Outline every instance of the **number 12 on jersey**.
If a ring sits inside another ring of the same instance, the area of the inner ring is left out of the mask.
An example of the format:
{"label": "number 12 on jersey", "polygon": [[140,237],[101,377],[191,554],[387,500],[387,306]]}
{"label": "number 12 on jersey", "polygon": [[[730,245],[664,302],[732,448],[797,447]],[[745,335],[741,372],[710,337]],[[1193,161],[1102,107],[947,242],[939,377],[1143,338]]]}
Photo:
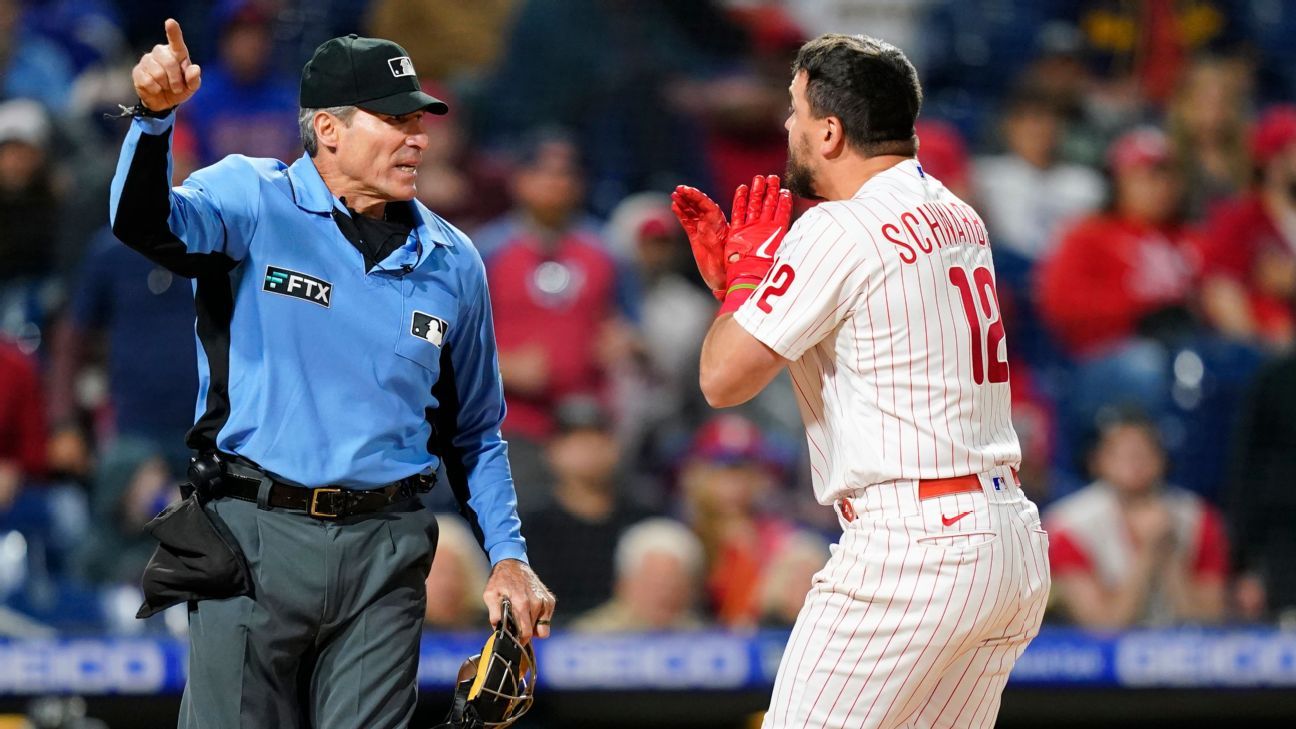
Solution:
{"label": "number 12 on jersey", "polygon": [[[971,279],[964,268],[956,266],[949,269],[948,276],[951,284],[959,290],[970,333],[972,348],[972,370],[974,382],[979,385],[985,382],[1000,383],[1008,381],[1009,368],[1005,359],[1006,353],[1001,354],[1000,346],[1005,336],[998,299],[992,274],[986,266],[973,269]],[[983,335],[982,316],[989,320]]]}

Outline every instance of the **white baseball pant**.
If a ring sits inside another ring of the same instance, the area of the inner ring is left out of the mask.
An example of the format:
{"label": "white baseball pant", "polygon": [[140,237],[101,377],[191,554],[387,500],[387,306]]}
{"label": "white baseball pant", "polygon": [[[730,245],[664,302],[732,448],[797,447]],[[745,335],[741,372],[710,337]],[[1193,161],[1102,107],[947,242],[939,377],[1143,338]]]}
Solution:
{"label": "white baseball pant", "polygon": [[783,656],[763,729],[817,729],[993,727],[1003,689],[1015,661],[1038,632],[1049,590],[1048,543],[1035,505],[1021,493],[1011,468],[1000,467],[972,478],[971,490],[932,497],[955,479],[921,483],[928,498],[919,498],[919,480],[904,480],[866,487],[836,503],[843,534],[825,567],[816,574]]}

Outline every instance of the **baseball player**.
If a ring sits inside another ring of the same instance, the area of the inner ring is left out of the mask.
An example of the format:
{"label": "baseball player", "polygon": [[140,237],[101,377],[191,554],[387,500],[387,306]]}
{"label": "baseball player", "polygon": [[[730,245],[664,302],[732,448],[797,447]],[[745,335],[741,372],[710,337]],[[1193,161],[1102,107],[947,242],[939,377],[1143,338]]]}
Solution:
{"label": "baseball player", "polygon": [[702,347],[700,380],[705,396],[714,407],[738,405],[756,395],[783,367],[789,368],[806,428],[814,488],[821,504],[834,506],[844,532],[807,596],[781,663],[765,728],[992,727],[1008,672],[1039,628],[1049,586],[1046,539],[1035,506],[1021,494],[1015,469],[1021,457],[1009,413],[1008,364],[985,226],[975,212],[922,169],[913,126],[922,100],[916,71],[901,51],[888,43],[861,36],[826,35],[802,46],[790,90],[788,185],[793,193],[823,201],[789,229],[790,197],[772,176],[738,188],[731,221],[702,192],[681,186],[674,195],[675,211],[688,233],[703,276],[724,304]]}
{"label": "baseball player", "polygon": [[[416,167],[428,142],[421,116],[446,113],[447,105],[423,92],[407,52],[390,41],[352,36],[325,41],[302,70],[299,117],[305,154],[292,163],[232,155],[170,188],[170,142],[175,109],[199,90],[202,70],[191,61],[178,22],[167,20],[165,42],[144,55],[131,73],[140,100],[121,152],[111,196],[113,233],[160,265],[195,280],[200,390],[196,422],[186,441],[199,454],[190,472],[201,509],[169,509],[161,518],[207,514],[246,563],[250,588],[232,591],[211,567],[217,560],[192,556],[145,577],[189,601],[189,679],[181,705],[180,727],[407,728],[415,707],[415,687],[427,574],[436,542],[436,522],[417,500],[440,465],[493,566],[484,595],[493,624],[500,620],[503,598],[510,600],[520,641],[546,636],[555,600],[528,566],[500,424],[504,406],[483,263],[468,238],[415,200]],[[164,549],[187,536],[164,523],[155,533]]]}

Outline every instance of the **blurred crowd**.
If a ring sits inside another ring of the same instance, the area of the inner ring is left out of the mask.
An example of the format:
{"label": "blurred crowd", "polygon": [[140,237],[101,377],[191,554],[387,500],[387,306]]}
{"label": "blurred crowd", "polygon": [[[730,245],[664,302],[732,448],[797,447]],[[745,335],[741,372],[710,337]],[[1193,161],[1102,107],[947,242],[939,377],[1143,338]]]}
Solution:
{"label": "blurred crowd", "polygon": [[[1022,484],[1044,510],[1056,586],[1050,620],[1094,627],[1296,620],[1296,144],[1296,4],[1237,0],[654,0],[315,0],[0,0],[0,634],[183,631],[183,613],[137,623],[138,578],[153,545],[141,529],[175,495],[189,456],[182,445],[197,395],[191,286],[116,242],[107,227],[108,187],[126,122],[110,115],[133,100],[128,70],[144,49],[161,41],[164,16],[179,18],[204,76],[202,91],[177,114],[174,181],[231,153],[297,159],[296,90],[299,69],[319,41],[353,31],[402,43],[431,92],[453,111],[426,121],[429,144],[418,173],[420,200],[470,234],[486,260],[509,414],[504,422],[532,564],[558,595],[562,628],[623,631],[790,625],[838,530],[832,510],[811,503],[797,400],[784,376],[749,405],[719,414],[708,409],[696,385],[699,346],[717,307],[699,279],[666,194],[689,183],[722,200],[751,175],[783,171],[789,64],[802,41],[824,32],[865,32],[905,48],[922,75],[927,97],[919,130],[923,166],[980,211],[990,229],[1009,348],[1015,425],[1023,447]],[[446,512],[427,590],[430,627],[479,628],[487,563],[443,487],[429,494],[429,506]]]}

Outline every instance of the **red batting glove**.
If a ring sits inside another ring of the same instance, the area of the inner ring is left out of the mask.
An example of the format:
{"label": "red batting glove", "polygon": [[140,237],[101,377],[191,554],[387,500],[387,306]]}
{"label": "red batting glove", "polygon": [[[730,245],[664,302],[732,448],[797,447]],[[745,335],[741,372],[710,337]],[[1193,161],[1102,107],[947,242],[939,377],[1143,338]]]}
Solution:
{"label": "red batting glove", "polygon": [[789,228],[792,209],[792,197],[790,191],[779,187],[779,179],[777,175],[761,176],[754,177],[750,190],[747,185],[740,185],[735,193],[731,227],[723,249],[726,266],[725,294],[719,314],[733,313],[752,294],[771,268],[777,251]]}
{"label": "red batting glove", "polygon": [[724,250],[730,227],[718,205],[704,193],[695,188],[681,185],[672,194],[672,210],[680,222],[686,233],[702,278],[717,299],[723,301],[726,284],[726,266],[724,258]]}

